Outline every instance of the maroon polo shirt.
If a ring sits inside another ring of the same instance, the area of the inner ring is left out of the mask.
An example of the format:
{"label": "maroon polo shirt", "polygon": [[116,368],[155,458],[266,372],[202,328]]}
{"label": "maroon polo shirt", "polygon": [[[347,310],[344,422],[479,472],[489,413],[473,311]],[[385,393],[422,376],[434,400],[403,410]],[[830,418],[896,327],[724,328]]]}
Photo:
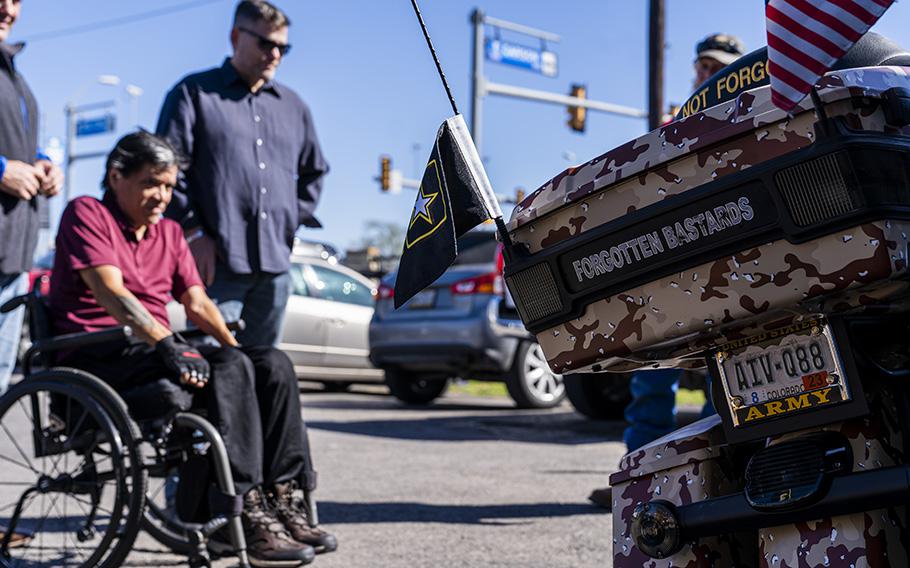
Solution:
{"label": "maroon polo shirt", "polygon": [[56,240],[56,249],[49,298],[56,333],[90,331],[120,325],[97,301],[77,271],[87,268],[109,265],[119,268],[123,274],[124,285],[160,323],[169,327],[166,305],[172,297],[179,298],[190,286],[203,285],[181,228],[177,222],[167,219],[148,227],[142,240],[137,241],[129,222],[117,204],[112,191],[107,191],[102,201],[85,195],[69,202],[62,216]]}

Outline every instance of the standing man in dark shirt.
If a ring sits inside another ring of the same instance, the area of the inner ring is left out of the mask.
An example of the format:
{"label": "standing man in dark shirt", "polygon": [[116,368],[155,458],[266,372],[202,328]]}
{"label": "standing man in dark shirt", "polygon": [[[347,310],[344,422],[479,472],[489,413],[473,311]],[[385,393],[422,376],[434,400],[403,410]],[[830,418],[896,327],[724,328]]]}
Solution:
{"label": "standing man in dark shirt", "polygon": [[215,300],[227,320],[244,319],[248,327],[238,338],[242,344],[271,345],[277,343],[291,286],[289,257],[298,226],[321,227],[313,214],[321,191],[321,178],[329,169],[319,146],[309,108],[292,89],[273,80],[278,66],[290,49],[288,37],[289,20],[283,12],[265,0],[243,0],[237,5],[230,37],[234,53],[221,66],[185,77],[166,97],[156,131],[170,140],[190,162],[167,215],[181,221],[210,296]]}
{"label": "standing man in dark shirt", "polygon": [[[27,272],[31,267],[36,244],[39,225],[39,207],[44,205],[38,195],[53,196],[59,192],[63,178],[61,170],[37,150],[38,122],[39,113],[35,99],[24,79],[16,70],[14,58],[25,46],[21,43],[11,44],[6,42],[21,9],[20,0],[0,0],[0,303],[25,292],[27,287]],[[23,317],[23,308],[7,314],[0,314],[0,394],[6,391],[15,364]]]}

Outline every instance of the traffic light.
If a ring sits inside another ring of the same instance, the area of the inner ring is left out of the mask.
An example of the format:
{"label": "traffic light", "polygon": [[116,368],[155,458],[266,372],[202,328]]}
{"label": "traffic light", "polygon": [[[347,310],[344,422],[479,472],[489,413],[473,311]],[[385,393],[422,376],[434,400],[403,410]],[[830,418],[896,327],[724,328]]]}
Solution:
{"label": "traffic light", "polygon": [[515,202],[516,204],[521,203],[524,199],[526,195],[526,191],[522,188],[516,188],[515,193]]}
{"label": "traffic light", "polygon": [[380,159],[380,182],[382,191],[388,191],[391,186],[391,158],[384,154]]}
{"label": "traffic light", "polygon": [[[576,106],[569,105],[567,109],[570,117],[566,124],[574,131],[581,132],[585,132],[586,114],[586,107]],[[571,84],[570,96],[582,99],[586,99],[586,86],[579,84]]]}

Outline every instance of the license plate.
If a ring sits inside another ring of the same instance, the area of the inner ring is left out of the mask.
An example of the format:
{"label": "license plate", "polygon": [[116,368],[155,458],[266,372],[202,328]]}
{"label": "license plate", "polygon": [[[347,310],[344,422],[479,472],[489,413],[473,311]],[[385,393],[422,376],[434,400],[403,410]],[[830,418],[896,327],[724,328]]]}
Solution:
{"label": "license plate", "polygon": [[850,400],[842,364],[836,350],[830,327],[819,321],[808,321],[780,330],[729,344],[715,354],[725,392],[733,419],[734,426],[748,426],[786,415]]}
{"label": "license plate", "polygon": [[412,309],[421,309],[432,308],[435,303],[436,290],[424,290],[413,296],[412,299],[407,302],[407,306]]}

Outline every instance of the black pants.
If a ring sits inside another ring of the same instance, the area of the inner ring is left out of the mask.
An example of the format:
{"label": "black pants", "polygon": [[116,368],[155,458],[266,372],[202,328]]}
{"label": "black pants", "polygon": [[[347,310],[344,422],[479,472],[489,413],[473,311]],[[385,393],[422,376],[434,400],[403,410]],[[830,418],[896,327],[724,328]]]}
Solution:
{"label": "black pants", "polygon": [[[180,386],[181,391],[191,393],[193,407],[206,409],[208,417],[224,440],[238,494],[243,494],[257,484],[267,485],[297,479],[306,489],[315,489],[316,476],[313,469],[305,423],[302,418],[297,380],[291,362],[284,353],[271,347],[260,346],[239,348],[200,346],[199,350],[210,364],[212,372],[209,382],[202,389]],[[179,380],[169,371],[153,348],[143,343],[122,344],[69,354],[60,364],[83,369],[106,381],[118,392],[125,393],[165,378],[179,385]]]}

